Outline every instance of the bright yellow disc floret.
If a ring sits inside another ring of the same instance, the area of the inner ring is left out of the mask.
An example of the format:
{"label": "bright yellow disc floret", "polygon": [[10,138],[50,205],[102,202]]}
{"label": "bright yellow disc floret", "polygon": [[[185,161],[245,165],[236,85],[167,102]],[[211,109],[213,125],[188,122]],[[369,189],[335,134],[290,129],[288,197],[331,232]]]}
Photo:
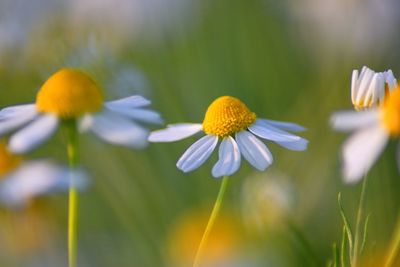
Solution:
{"label": "bright yellow disc floret", "polygon": [[5,175],[14,170],[20,165],[21,161],[21,157],[16,155],[11,154],[6,145],[4,142],[0,141],[0,176],[1,176]]}
{"label": "bright yellow disc floret", "polygon": [[400,136],[400,88],[398,87],[389,94],[385,99],[385,101],[382,108],[382,121],[385,128],[389,131],[390,135],[397,137]]}
{"label": "bright yellow disc floret", "polygon": [[228,136],[245,129],[253,123],[256,119],[256,114],[250,111],[246,105],[238,99],[230,96],[222,96],[213,101],[208,108],[203,121],[203,129],[206,134],[210,134],[215,135],[220,137],[224,137]]}
{"label": "bright yellow disc floret", "polygon": [[97,112],[101,109],[103,102],[103,96],[100,89],[94,81],[86,74],[81,71],[73,69],[62,69],[51,76],[44,84],[37,95],[36,104],[38,111],[48,113],[52,113],[63,119],[75,118],[87,113]]}

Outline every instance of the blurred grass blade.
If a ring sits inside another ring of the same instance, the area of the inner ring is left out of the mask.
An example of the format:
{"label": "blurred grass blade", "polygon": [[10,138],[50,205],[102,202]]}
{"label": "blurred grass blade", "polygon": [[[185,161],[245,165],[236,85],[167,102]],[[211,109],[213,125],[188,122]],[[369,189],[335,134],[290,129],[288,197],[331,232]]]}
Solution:
{"label": "blurred grass blade", "polygon": [[355,233],[354,246],[353,255],[352,253],[353,260],[352,265],[354,266],[358,266],[358,257],[361,253],[361,242],[362,244],[361,235],[361,227],[363,216],[365,197],[366,193],[367,181],[367,176],[366,174],[363,180],[362,186],[359,203],[357,214],[356,224]]}
{"label": "blurred grass blade", "polygon": [[342,219],[343,221],[345,230],[349,245],[349,250],[350,262],[352,262],[353,258],[353,234],[349,223],[344,211],[341,201],[341,193],[339,193],[338,196],[338,202]]}
{"label": "blurred grass blade", "polygon": [[339,251],[337,246],[335,242],[333,245],[333,263],[332,261],[330,266],[337,267],[338,267],[338,261],[339,255]]}
{"label": "blurred grass blade", "polygon": [[346,229],[344,225],[343,228],[342,235],[341,246],[340,255],[341,267],[346,267],[346,263],[345,265],[346,259]]}
{"label": "blurred grass blade", "polygon": [[363,253],[365,249],[366,243],[368,236],[368,226],[371,215],[370,217],[371,214],[368,214],[368,217],[367,215],[364,225],[363,234],[362,245],[361,243],[360,254],[362,254]]}

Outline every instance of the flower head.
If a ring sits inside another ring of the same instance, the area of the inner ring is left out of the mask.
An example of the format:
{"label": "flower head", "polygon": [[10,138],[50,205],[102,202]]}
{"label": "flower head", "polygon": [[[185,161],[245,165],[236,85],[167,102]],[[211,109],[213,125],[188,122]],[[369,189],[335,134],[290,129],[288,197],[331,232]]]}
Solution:
{"label": "flower head", "polygon": [[212,176],[219,177],[231,175],[239,169],[241,161],[241,155],[253,166],[259,170],[265,170],[273,161],[272,155],[266,145],[255,136],[272,141],[282,146],[292,150],[305,150],[309,141],[285,131],[304,131],[303,127],[293,123],[275,121],[257,118],[255,113],[250,111],[245,104],[238,99],[230,96],[222,96],[211,103],[207,110],[203,123],[189,123],[168,125],[167,129],[152,132],[149,137],[150,142],[170,142],[180,140],[193,135],[203,130],[206,135],[190,146],[177,162],[177,167],[184,172],[192,171],[202,165],[210,156],[218,144],[218,140],[222,140],[219,149],[219,159],[212,169]]}
{"label": "flower head", "polygon": [[15,207],[19,207],[24,205],[31,199],[38,196],[54,192],[65,191],[69,188],[70,178],[73,172],[74,174],[75,183],[80,190],[87,186],[87,181],[86,174],[81,170],[70,171],[67,167],[62,167],[48,161],[44,160],[24,161],[22,157],[11,153],[4,142],[0,142],[0,202],[8,206]]}
{"label": "flower head", "polygon": [[10,107],[0,110],[0,136],[21,128],[23,128],[11,136],[9,144],[10,150],[15,153],[23,153],[31,150],[49,138],[56,130],[62,121],[72,119],[77,120],[82,131],[91,131],[104,140],[111,143],[135,148],[142,147],[147,143],[148,130],[134,122],[153,123],[158,124],[162,122],[160,115],[152,110],[146,108],[151,102],[140,96],[133,96],[104,103],[103,96],[99,87],[89,76],[80,70],[72,69],[62,69],[50,77],[44,84],[38,92],[35,104],[28,104]]}
{"label": "flower head", "polygon": [[[344,111],[333,114],[331,121],[334,128],[340,131],[354,132],[344,144],[342,152],[343,162],[343,172],[345,181],[349,183],[353,183],[358,181],[367,173],[378,158],[389,140],[389,137],[398,138],[400,134],[400,88],[398,87],[387,96],[382,104],[378,108],[374,108],[364,111],[357,112],[355,111]],[[400,165],[400,157],[397,160]]]}
{"label": "flower head", "polygon": [[353,70],[352,76],[351,87],[351,98],[355,109],[360,110],[377,106],[382,103],[385,96],[397,87],[397,82],[394,76],[392,71],[390,69],[386,71],[382,72],[376,72],[364,66],[359,74],[358,70]]}

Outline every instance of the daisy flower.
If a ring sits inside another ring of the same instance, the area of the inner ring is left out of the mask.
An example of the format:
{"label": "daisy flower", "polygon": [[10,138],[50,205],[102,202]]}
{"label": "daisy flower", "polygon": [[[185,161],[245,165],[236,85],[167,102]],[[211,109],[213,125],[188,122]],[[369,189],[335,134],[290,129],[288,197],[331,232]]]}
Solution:
{"label": "daisy flower", "polygon": [[24,161],[20,156],[12,154],[7,148],[4,142],[0,142],[0,201],[4,204],[10,207],[20,207],[25,205],[30,200],[36,197],[47,194],[60,191],[67,191],[70,184],[70,177],[74,176],[76,186],[80,189],[86,188],[87,180],[85,173],[81,170],[77,169],[73,171],[68,170],[68,168],[60,166],[45,160]]}
{"label": "daisy flower", "polygon": [[[377,160],[385,147],[390,137],[396,137],[400,136],[400,88],[398,87],[386,96],[384,101],[379,107],[373,108],[363,111],[342,111],[333,114],[331,118],[332,126],[337,130],[353,133],[350,137],[344,144],[342,149],[343,165],[343,174],[346,183],[356,183],[366,174]],[[397,155],[400,156],[400,148],[399,146]],[[400,163],[400,157],[396,160]]]}
{"label": "daisy flower", "polygon": [[273,159],[272,155],[266,145],[256,137],[272,141],[288,149],[301,151],[306,149],[308,141],[286,131],[304,131],[303,127],[293,123],[276,121],[257,118],[256,114],[250,111],[246,105],[238,99],[230,96],[223,96],[216,99],[208,108],[204,118],[203,123],[186,123],[169,125],[166,129],[152,132],[149,137],[149,141],[154,142],[171,142],[183,139],[202,131],[207,134],[190,146],[177,162],[177,167],[184,172],[189,172],[194,170],[203,164],[210,156],[217,146],[220,139],[221,141],[219,148],[219,159],[214,166],[211,174],[215,177],[229,176],[236,172],[239,168],[241,163],[241,155],[254,167],[259,170],[264,170],[272,163]]}
{"label": "daisy flower", "polygon": [[360,110],[376,106],[383,102],[385,95],[389,93],[397,87],[397,82],[394,76],[392,71],[390,69],[386,71],[382,72],[376,72],[364,66],[359,74],[359,70],[353,70],[351,82],[351,99],[354,106],[356,110]]}
{"label": "daisy flower", "polygon": [[82,131],[91,131],[103,140],[115,144],[138,148],[145,146],[147,142],[148,130],[135,122],[153,123],[157,124],[162,122],[159,114],[147,108],[151,101],[139,96],[133,96],[109,102],[105,102],[99,87],[87,74],[75,69],[62,69],[50,77],[41,88],[36,97],[36,103],[13,106],[0,110],[0,136],[18,129],[11,137],[9,143],[9,149],[14,153],[24,153],[33,149],[52,136],[62,121],[71,120],[77,120]]}

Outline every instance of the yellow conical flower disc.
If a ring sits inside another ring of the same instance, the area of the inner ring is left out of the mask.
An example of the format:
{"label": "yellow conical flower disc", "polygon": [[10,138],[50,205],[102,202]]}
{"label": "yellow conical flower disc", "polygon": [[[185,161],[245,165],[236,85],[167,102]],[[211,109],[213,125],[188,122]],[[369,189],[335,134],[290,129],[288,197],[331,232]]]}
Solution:
{"label": "yellow conical flower disc", "polygon": [[16,155],[11,154],[8,150],[5,143],[1,141],[0,142],[0,176],[5,175],[14,170],[18,167],[21,162],[21,157]]}
{"label": "yellow conical flower disc", "polygon": [[100,89],[94,81],[86,74],[81,71],[73,69],[62,69],[51,76],[44,84],[37,95],[36,104],[38,111],[48,113],[52,113],[63,119],[75,118],[87,113],[97,112],[101,109],[103,102],[103,96]]}
{"label": "yellow conical flower disc", "polygon": [[400,89],[399,87],[394,90],[387,96],[383,105],[382,114],[382,121],[385,128],[389,131],[390,135],[395,136],[400,136]]}
{"label": "yellow conical flower disc", "polygon": [[213,101],[207,110],[203,123],[203,129],[205,133],[215,135],[220,137],[224,137],[228,136],[245,129],[253,123],[256,119],[256,114],[250,111],[246,105],[238,99],[230,96],[222,96]]}

